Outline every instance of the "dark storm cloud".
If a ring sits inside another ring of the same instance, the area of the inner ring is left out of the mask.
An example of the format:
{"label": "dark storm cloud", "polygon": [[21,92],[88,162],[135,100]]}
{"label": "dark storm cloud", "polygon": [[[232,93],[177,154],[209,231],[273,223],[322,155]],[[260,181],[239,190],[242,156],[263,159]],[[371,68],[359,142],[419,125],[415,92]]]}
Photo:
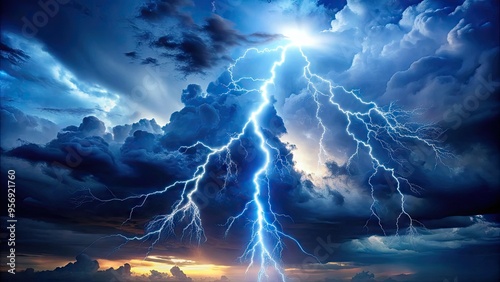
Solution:
{"label": "dark storm cloud", "polygon": [[[335,42],[350,42],[351,48],[343,53],[350,66],[339,72],[330,68],[329,76],[333,81],[350,89],[360,89],[359,96],[366,100],[377,98],[381,105],[394,101],[405,108],[425,108],[422,121],[435,121],[445,134],[431,138],[444,140],[441,145],[451,150],[455,157],[443,160],[449,167],[441,165],[434,169],[435,160],[433,153],[426,146],[411,145],[409,152],[396,152],[396,158],[405,162],[403,166],[396,164],[397,174],[424,188],[416,193],[407,184],[401,187],[404,194],[419,203],[414,206],[410,205],[410,200],[406,201],[409,212],[422,220],[440,218],[455,215],[470,215],[498,212],[498,171],[499,157],[498,146],[491,144],[499,139],[491,134],[498,131],[499,83],[498,61],[499,55],[497,5],[490,2],[477,1],[453,2],[446,3],[427,1],[410,5],[389,4],[349,1],[332,22],[330,32],[336,38]],[[290,78],[291,72],[285,78],[295,83],[285,85],[286,102],[281,110],[289,131],[312,132],[315,124],[315,105],[308,95],[301,94],[300,73],[296,79]],[[331,151],[343,150],[354,153],[355,145],[345,133],[345,118],[330,111],[325,124],[329,130],[325,137],[325,144],[332,144]],[[369,165],[357,167],[358,163],[347,167],[326,163],[334,178],[344,179],[348,173],[349,184],[369,195],[370,187],[366,184],[370,169],[369,162],[359,161]],[[395,184],[379,173],[376,178],[375,197],[384,202],[384,206],[398,207]],[[328,220],[333,211],[325,205],[323,220]],[[469,112],[463,108],[466,103],[472,105],[475,109]],[[375,154],[385,159],[381,148],[376,148]],[[478,99],[483,94],[487,101]],[[357,50],[358,46],[371,46]],[[318,60],[312,65],[322,65]],[[307,54],[314,58],[314,51]]]}
{"label": "dark storm cloud", "polygon": [[181,97],[181,101],[186,105],[190,104],[190,100],[194,99],[201,96],[202,92],[202,90],[200,86],[195,84],[189,84],[185,90],[183,90]]}
{"label": "dark storm cloud", "polygon": [[[383,281],[391,277],[397,281],[431,281],[440,282],[446,277],[458,277],[467,281],[494,281],[499,274],[494,265],[499,262],[498,255],[500,251],[495,245],[496,239],[493,239],[500,231],[497,225],[485,222],[477,221],[466,228],[455,228],[436,230],[425,230],[417,236],[405,235],[396,240],[382,235],[355,239],[349,239],[340,244],[336,244],[340,239],[334,239],[339,233],[342,237],[342,230],[333,229],[327,234],[319,234],[311,248],[322,260],[326,257],[343,265],[347,268],[356,268],[375,273],[375,281]],[[327,273],[329,269],[342,269],[334,265],[303,265],[295,266],[304,269],[305,273],[312,273],[316,270],[320,273]],[[412,275],[394,275],[394,273],[403,273],[408,271],[407,267],[411,267]],[[479,235],[482,231],[491,230],[488,235]],[[390,270],[390,275],[384,274],[384,269]],[[303,280],[307,281],[307,275],[302,274]],[[330,272],[332,277],[336,276],[335,272]],[[400,262],[404,262],[404,266],[401,268]],[[346,228],[354,228],[354,224]]]}
{"label": "dark storm cloud", "polygon": [[340,192],[335,190],[332,190],[329,192],[332,198],[333,198],[333,202],[337,205],[343,205],[345,202],[345,198]]}
{"label": "dark storm cloud", "polygon": [[139,130],[155,134],[163,134],[163,130],[162,130],[160,125],[158,125],[155,119],[148,120],[146,119],[142,119],[137,122],[132,124],[118,125],[112,128],[114,140],[118,142],[122,142],[128,137],[132,137],[135,131]]}
{"label": "dark storm cloud", "polygon": [[331,175],[336,176],[342,175],[346,175],[350,173],[349,169],[347,166],[343,165],[342,166],[338,165],[335,161],[331,161],[326,163],[326,167],[327,167]]}
{"label": "dark storm cloud", "polygon": [[156,41],[153,41],[151,45],[158,48],[173,49],[177,48],[178,46],[178,45],[175,41],[174,37],[172,36],[167,35],[159,37]]}
{"label": "dark storm cloud", "polygon": [[[230,60],[228,54],[236,46],[267,42],[276,37],[262,32],[248,35],[236,30],[229,21],[217,16],[199,16],[189,1],[159,1],[116,3],[104,3],[93,1],[84,4],[72,1],[58,5],[48,15],[36,1],[21,0],[15,3],[3,3],[2,8],[2,29],[7,35],[16,38],[16,46],[3,42],[10,47],[21,50],[36,60],[26,68],[7,73],[14,78],[8,83],[10,90],[21,89],[41,108],[93,108],[96,104],[109,105],[105,112],[99,113],[99,118],[117,123],[131,122],[142,116],[161,116],[179,109],[178,94],[182,88],[178,72],[171,70],[175,66],[184,75],[191,73],[208,73],[215,65],[227,64]],[[77,83],[77,89],[73,89],[51,77],[55,70],[72,77],[71,82]],[[171,36],[173,45],[161,47],[151,47],[151,43],[166,35]],[[77,95],[67,95],[74,91],[80,94],[100,95],[112,101],[90,99]],[[47,15],[47,22],[34,21],[34,15]],[[59,106],[49,105],[56,100],[48,99],[50,95],[58,97]],[[20,103],[20,99],[8,97],[8,101]],[[62,87],[54,92],[53,83]],[[218,30],[224,33],[218,36],[213,33]],[[93,91],[92,86],[98,86],[100,91]],[[53,60],[48,63],[45,56],[50,56]],[[189,23],[195,17],[198,23]],[[225,43],[224,36],[232,40]],[[164,27],[160,29],[154,28],[159,24]],[[78,120],[68,118],[73,124]]]}
{"label": "dark storm cloud", "polygon": [[214,47],[217,51],[223,51],[225,48],[225,46],[232,46],[237,45],[247,40],[245,36],[242,35],[231,27],[229,22],[217,15],[215,15],[206,20],[206,24],[201,29],[206,32],[212,40]]}
{"label": "dark storm cloud", "polygon": [[242,45],[259,44],[280,38],[280,35],[260,33],[245,35],[236,30],[232,27],[232,23],[217,15],[213,15],[206,19],[206,23],[202,26],[194,26],[183,31],[180,35],[169,34],[160,36],[149,45],[166,51],[166,56],[175,58],[178,63],[178,68],[186,74],[195,73],[203,73],[222,62],[229,62],[228,51],[231,47]]}
{"label": "dark storm cloud", "polygon": [[249,34],[247,39],[250,43],[259,44],[263,44],[282,39],[286,38],[281,34],[273,34],[258,32],[256,33]]}
{"label": "dark storm cloud", "polygon": [[172,273],[173,277],[179,281],[192,281],[192,279],[188,277],[187,276],[179,267],[175,266],[169,271]]}
{"label": "dark storm cloud", "polygon": [[189,0],[154,0],[146,3],[139,8],[139,17],[145,20],[155,22],[167,18],[175,18],[179,20],[184,24],[189,24],[193,23],[192,18],[187,14],[181,11],[183,7],[189,6],[193,5],[193,2]]}
{"label": "dark storm cloud", "polygon": [[[228,132],[239,132],[248,116],[249,110],[258,103],[258,97],[250,93],[243,95],[236,93],[229,95],[221,95],[217,93],[209,95],[205,98],[201,96],[201,88],[196,85],[189,85],[183,92],[181,100],[186,103],[186,107],[179,111],[172,114],[170,118],[170,122],[163,128],[165,134],[162,138],[163,144],[170,148],[177,148],[183,145],[192,144],[198,141],[206,142],[210,145],[222,144],[228,140]],[[220,81],[221,85],[225,83],[229,84],[229,81]],[[272,113],[264,119],[269,120]],[[187,127],[188,123],[192,126]]]}
{"label": "dark storm cloud", "polygon": [[[119,183],[132,187],[143,181],[146,175],[149,180],[140,185],[153,186],[165,184],[171,179],[185,175],[181,168],[184,162],[181,155],[175,152],[167,152],[158,147],[156,136],[143,130],[147,130],[155,132],[161,131],[155,121],[142,120],[135,124],[131,125],[126,136],[125,143],[117,156],[109,144],[113,138],[111,134],[107,133],[104,123],[95,117],[91,116],[83,119],[79,127],[71,126],[58,133],[57,138],[44,145],[27,144],[16,148],[7,153],[10,156],[21,158],[36,162],[42,162],[52,165],[57,164],[70,170],[73,176],[79,178],[92,175],[108,185],[115,186]],[[152,176],[158,173],[164,175],[163,180]],[[142,173],[129,173],[129,170],[137,170]],[[118,138],[122,138],[126,135],[122,133]]]}
{"label": "dark storm cloud", "polygon": [[211,52],[210,46],[200,37],[194,34],[184,33],[179,41],[169,36],[163,36],[152,42],[152,46],[166,50],[169,57],[174,57],[179,64],[177,67],[185,73],[200,73],[214,65],[218,60],[217,55]]}
{"label": "dark storm cloud", "polygon": [[[189,85],[182,96],[187,106],[180,111],[172,114],[170,122],[162,128],[153,120],[141,120],[136,123],[116,126],[112,129],[113,135],[106,132],[106,125],[94,116],[85,117],[79,126],[68,126],[58,133],[56,138],[44,145],[28,144],[17,147],[5,153],[5,157],[27,160],[35,164],[47,164],[47,169],[43,171],[41,177],[52,182],[63,181],[62,185],[69,188],[85,181],[95,182],[108,188],[91,188],[94,194],[107,198],[111,197],[110,192],[122,196],[160,189],[178,179],[187,179],[207,153],[205,149],[199,147],[184,151],[177,149],[181,146],[191,145],[198,141],[203,141],[212,146],[219,146],[227,141],[231,135],[227,132],[239,132],[250,111],[258,101],[258,96],[251,93],[230,92],[224,95],[213,93],[205,97],[198,85]],[[213,214],[212,218],[207,218],[207,233],[211,235],[220,231],[218,225],[230,216],[240,211],[247,197],[247,191],[254,165],[262,161],[262,155],[255,149],[257,140],[253,136],[244,136],[241,142],[237,142],[231,149],[231,155],[241,172],[238,178],[229,181],[231,189],[217,197],[212,196],[202,189],[198,197],[210,205],[206,207],[207,214]],[[73,215],[75,211],[61,212],[67,209],[73,209],[69,203],[78,203],[85,211],[90,203],[97,203],[89,198],[88,189],[79,189],[69,194],[58,194],[68,205],[56,207],[45,201],[50,190],[41,190],[30,196],[25,205],[35,205],[45,210],[43,213],[38,212],[38,217],[65,223],[65,217],[56,217],[57,214]],[[275,156],[277,162],[282,162],[275,174],[282,178],[290,178],[287,182],[296,185],[296,180],[287,175],[292,163],[292,156],[289,150],[276,136],[282,135],[286,130],[275,109],[271,107],[266,109],[261,121],[267,139],[279,152],[282,157]],[[92,212],[96,218],[79,220],[77,225],[67,227],[78,229],[78,225],[93,225],[96,233],[103,227],[120,226],[120,218],[107,220],[116,224],[107,223],[101,226],[98,214],[107,214],[126,215],[130,207],[126,205],[110,203],[112,205],[101,205]],[[210,176],[204,181],[203,188],[207,185],[215,183],[217,189],[222,190],[221,180],[223,184],[226,169],[223,163],[214,159],[210,167]],[[168,199],[160,198],[147,202],[153,206],[173,204],[177,196],[177,191],[165,195]],[[143,222],[155,214],[155,209],[146,209],[134,216],[134,221]],[[238,255],[237,241],[243,237],[235,236],[228,247],[228,253],[233,257]],[[135,224],[127,227],[127,232],[142,233],[143,225]],[[227,263],[227,258],[223,255],[214,257],[213,261]],[[224,204],[225,213],[210,212],[214,209],[220,209],[220,204]],[[65,180],[66,174],[59,171],[68,171],[70,180]],[[24,209],[28,218],[33,216],[28,209]],[[221,83],[226,84],[230,83],[221,79]],[[281,184],[284,188],[291,184]],[[239,199],[234,201],[233,196]]]}
{"label": "dark storm cloud", "polygon": [[352,277],[351,281],[354,282],[375,282],[375,276],[374,274],[367,271],[363,271],[359,273],[358,273]]}
{"label": "dark storm cloud", "polygon": [[17,65],[25,61],[30,58],[30,56],[26,54],[23,50],[17,49],[10,47],[6,44],[4,42],[0,42],[0,60],[7,60],[12,64]]}
{"label": "dark storm cloud", "polygon": [[217,53],[213,53],[210,46],[202,38],[197,35],[193,34],[185,34],[182,36],[182,40],[177,46],[175,55],[174,56],[180,64],[179,69],[186,73],[203,73],[203,71],[212,67],[221,59],[217,55]]}
{"label": "dark storm cloud", "polygon": [[148,57],[144,59],[141,63],[141,64],[145,65],[150,64],[154,65],[158,65],[158,60],[154,58],[150,57]]}
{"label": "dark storm cloud", "polygon": [[137,56],[137,52],[133,51],[129,52],[124,53],[125,55],[126,56],[134,59],[137,58],[138,54]]}
{"label": "dark storm cloud", "polygon": [[[116,170],[114,158],[111,154],[107,147],[107,143],[100,137],[93,136],[91,137],[81,137],[70,132],[65,132],[61,134],[59,139],[51,141],[48,145],[43,147],[38,145],[32,144],[24,145],[14,149],[7,154],[10,156],[27,159],[31,161],[63,164],[68,163],[73,164],[73,162],[77,163],[81,169],[72,171],[75,177],[82,177],[89,174],[101,175],[112,174],[116,175],[119,172]],[[84,154],[89,154],[84,160],[75,153],[75,159],[71,159],[71,152],[87,152]]]}
{"label": "dark storm cloud", "polygon": [[74,263],[69,263],[65,266],[61,268],[56,268],[55,271],[70,272],[78,272],[89,273],[95,272],[98,270],[99,266],[98,262],[95,260],[93,260],[85,254],[81,254],[76,257],[76,262]]}

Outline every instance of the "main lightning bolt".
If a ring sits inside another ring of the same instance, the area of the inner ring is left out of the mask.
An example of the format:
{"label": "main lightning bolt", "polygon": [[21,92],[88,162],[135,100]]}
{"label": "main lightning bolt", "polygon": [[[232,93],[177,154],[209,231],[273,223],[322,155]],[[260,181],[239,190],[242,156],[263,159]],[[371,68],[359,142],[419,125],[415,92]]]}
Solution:
{"label": "main lightning bolt", "polygon": [[[251,230],[250,239],[240,259],[245,259],[249,261],[247,272],[255,265],[259,268],[258,281],[269,280],[271,270],[276,273],[279,280],[286,281],[285,271],[281,265],[281,256],[285,240],[291,240],[305,255],[314,256],[307,252],[296,239],[283,231],[279,218],[284,216],[273,211],[270,190],[269,175],[274,155],[281,162],[279,149],[266,140],[260,121],[263,111],[268,107],[272,106],[267,88],[275,83],[277,69],[286,62],[289,49],[298,50],[305,63],[302,76],[306,80],[308,90],[316,104],[316,116],[321,132],[319,143],[318,161],[321,165],[329,157],[324,140],[328,130],[324,118],[320,115],[322,107],[326,106],[322,100],[343,114],[347,121],[346,132],[356,144],[356,149],[348,161],[348,165],[362,149],[367,152],[372,162],[373,171],[368,180],[373,200],[370,210],[384,232],[381,219],[375,208],[377,201],[374,195],[374,186],[371,180],[381,171],[388,173],[390,178],[396,183],[396,190],[400,197],[401,210],[396,223],[398,232],[400,219],[406,216],[409,220],[409,231],[414,232],[414,220],[405,209],[405,197],[401,189],[403,184],[413,189],[419,188],[406,179],[397,175],[394,163],[398,163],[393,155],[397,149],[411,150],[407,145],[409,140],[422,143],[432,149],[437,161],[449,154],[431,139],[425,137],[426,130],[437,130],[430,126],[422,126],[416,127],[411,123],[400,121],[412,113],[396,109],[391,105],[386,111],[373,102],[366,102],[354,93],[334,84],[311,71],[311,63],[299,44],[294,42],[272,49],[263,49],[249,48],[226,69],[230,77],[230,81],[225,87],[229,90],[221,95],[233,92],[258,93],[260,97],[259,105],[251,113],[239,132],[232,135],[225,145],[217,147],[210,146],[200,141],[188,146],[181,146],[178,150],[182,153],[194,148],[203,148],[208,152],[189,179],[177,181],[160,190],[149,193],[120,198],[114,196],[108,199],[99,198],[89,190],[91,200],[104,203],[136,201],[124,223],[132,219],[135,212],[146,204],[152,197],[166,193],[178,187],[182,191],[179,199],[173,205],[169,213],[157,215],[147,224],[143,235],[139,236],[111,235],[125,239],[123,245],[131,241],[139,241],[152,240],[147,256],[164,236],[174,235],[178,222],[185,222],[182,231],[182,238],[188,234],[190,239],[194,239],[200,243],[206,240],[202,222],[200,209],[194,199],[196,193],[200,192],[200,184],[207,175],[208,165],[216,158],[223,161],[227,169],[226,180],[222,188],[226,188],[228,179],[239,172],[236,163],[232,160],[230,150],[246,134],[253,134],[258,139],[258,148],[264,157],[264,161],[255,171],[252,179],[253,193],[241,212],[229,218],[225,223],[227,236],[236,221],[249,214],[251,218]],[[236,79],[233,69],[252,52],[257,54],[278,53],[278,58],[269,69],[269,78],[240,77]],[[349,110],[338,101],[335,94],[337,90],[345,95],[351,96],[362,106],[360,110]],[[394,162],[385,162],[375,153],[375,144],[379,144]],[[366,129],[364,135],[353,130],[354,123],[359,123]],[[246,82],[258,83],[261,87],[248,89],[240,86]]]}

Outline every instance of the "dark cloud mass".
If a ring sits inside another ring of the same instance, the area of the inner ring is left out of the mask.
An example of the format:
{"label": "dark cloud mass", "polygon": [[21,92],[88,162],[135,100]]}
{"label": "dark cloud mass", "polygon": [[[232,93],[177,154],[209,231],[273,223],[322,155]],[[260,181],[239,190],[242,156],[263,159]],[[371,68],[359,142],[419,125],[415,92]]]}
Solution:
{"label": "dark cloud mass", "polygon": [[150,1],[139,8],[139,17],[145,20],[152,21],[158,21],[165,18],[175,18],[179,19],[182,23],[187,24],[192,23],[192,19],[186,14],[181,11],[183,7],[194,4],[188,0],[153,0],[155,1]]}
{"label": "dark cloud mass", "polygon": [[0,59],[3,60],[7,60],[11,63],[16,65],[23,62],[30,58],[25,52],[19,49],[15,49],[10,47],[2,42],[0,42]]}
{"label": "dark cloud mass", "polygon": [[[304,254],[293,241],[285,238],[281,262],[290,281],[335,282],[498,281],[500,274],[500,158],[499,141],[500,77],[499,4],[494,1],[315,1],[224,1],[158,0],[116,3],[47,0],[57,13],[34,1],[2,3],[2,39],[0,45],[1,178],[7,184],[8,171],[16,170],[16,277],[9,276],[2,243],[2,281],[244,281],[247,261],[237,262],[249,241],[254,208],[245,204],[255,199],[254,175],[268,158],[270,163],[257,197],[271,197],[272,208],[263,213],[270,220],[273,211],[282,230],[297,239],[319,262]],[[153,229],[177,206],[191,199],[198,205],[207,240],[198,245],[190,234],[188,213],[166,231],[125,245],[124,236],[140,236]],[[410,129],[401,135],[383,124],[380,114],[357,115],[373,106],[361,103],[356,97],[375,103],[396,115],[408,114],[400,120]],[[282,49],[272,49],[287,40],[282,33],[295,28],[306,28],[311,38],[302,38],[301,47],[289,47],[284,61],[277,65]],[[272,75],[273,79],[266,89],[270,102],[251,123],[246,123],[262,102],[261,83]],[[303,75],[309,70],[332,81],[330,85],[313,76],[314,86]],[[251,46],[267,52],[250,51],[231,68],[223,70]],[[246,211],[226,235],[228,219],[240,213]],[[373,122],[376,133],[368,134],[361,120]],[[407,136],[416,133],[429,138],[417,143]],[[32,37],[24,33],[26,20],[34,27]],[[327,90],[333,91],[337,105],[328,104]],[[372,156],[394,169],[377,168]],[[438,145],[445,153],[438,159],[432,150]],[[205,172],[198,182],[181,182]],[[41,13],[46,14],[47,23],[37,24]],[[364,141],[355,142],[346,127]],[[218,154],[211,154],[211,148],[222,148]],[[353,111],[346,116],[338,107]],[[7,209],[2,209],[1,217],[7,219]],[[196,185],[197,191],[182,198]],[[246,278],[253,279],[253,268]],[[369,150],[364,144],[376,144]]]}
{"label": "dark cloud mass", "polygon": [[[256,33],[245,35],[234,29],[231,22],[218,15],[213,15],[206,19],[206,23],[201,26],[188,26],[183,28],[181,33],[172,32],[169,34],[160,36],[149,44],[165,52],[163,55],[168,57],[175,58],[178,64],[177,68],[186,74],[197,73],[203,73],[208,70],[221,63],[229,63],[231,60],[228,54],[228,49],[235,46],[256,44],[268,42],[282,37],[276,34]],[[152,58],[146,58],[143,63],[148,60],[157,60]]]}

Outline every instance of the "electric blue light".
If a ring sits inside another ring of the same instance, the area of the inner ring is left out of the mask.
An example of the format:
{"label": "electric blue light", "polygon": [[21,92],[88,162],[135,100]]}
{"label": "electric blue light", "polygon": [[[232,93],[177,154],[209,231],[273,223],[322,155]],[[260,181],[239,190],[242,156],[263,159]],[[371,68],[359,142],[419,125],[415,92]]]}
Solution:
{"label": "electric blue light", "polygon": [[[392,105],[386,111],[373,102],[366,102],[353,92],[347,90],[340,86],[334,86],[332,82],[312,72],[310,67],[311,63],[301,47],[293,43],[272,49],[262,49],[250,48],[227,68],[231,81],[227,86],[228,90],[225,94],[235,91],[252,92],[260,93],[260,104],[249,116],[239,133],[232,136],[224,146],[214,148],[199,141],[189,146],[183,146],[178,150],[183,153],[188,149],[203,145],[209,152],[202,163],[198,166],[190,179],[175,182],[159,191],[122,198],[100,199],[89,191],[93,200],[103,202],[136,200],[140,198],[140,203],[132,207],[128,218],[124,223],[130,220],[136,210],[144,206],[150,197],[164,193],[178,186],[183,187],[180,199],[174,204],[170,213],[156,216],[146,226],[145,235],[130,237],[122,235],[113,235],[125,239],[125,244],[130,241],[154,239],[149,247],[148,255],[164,234],[173,234],[177,222],[187,220],[187,225],[183,228],[182,237],[187,233],[199,243],[206,240],[199,208],[193,199],[194,194],[198,192],[200,183],[207,172],[207,167],[213,157],[225,155],[224,160],[228,168],[228,175],[232,174],[231,167],[236,166],[231,159],[230,148],[235,142],[240,141],[244,134],[251,133],[258,139],[259,149],[264,156],[264,162],[253,174],[253,194],[240,213],[226,220],[226,237],[234,223],[248,213],[253,212],[252,219],[250,240],[240,258],[249,260],[247,271],[255,265],[259,265],[258,280],[261,281],[268,277],[268,268],[275,269],[282,282],[286,281],[285,271],[281,264],[281,255],[284,245],[283,240],[288,239],[295,243],[304,254],[314,256],[305,250],[297,240],[283,231],[278,219],[281,215],[273,212],[269,183],[267,175],[272,164],[271,150],[280,151],[268,143],[261,129],[259,120],[265,108],[271,106],[268,88],[275,83],[277,68],[285,64],[289,49],[297,49],[304,61],[303,77],[307,82],[307,87],[316,105],[316,116],[318,124],[322,131],[319,143],[318,161],[320,165],[324,164],[323,156],[329,157],[324,142],[328,129],[319,112],[323,106],[319,98],[326,98],[331,105],[344,115],[347,121],[346,133],[356,143],[356,152],[349,158],[348,165],[361,150],[365,150],[371,160],[373,171],[368,180],[373,201],[370,210],[385,234],[381,219],[375,208],[377,200],[374,195],[373,177],[381,170],[389,174],[396,184],[396,190],[400,197],[401,209],[396,221],[396,235],[399,231],[401,218],[406,217],[409,221],[408,232],[415,233],[414,222],[418,222],[405,210],[405,197],[401,189],[402,182],[413,189],[418,187],[395,173],[395,167],[383,162],[375,153],[373,144],[378,142],[391,157],[392,161],[397,162],[392,156],[396,147],[410,150],[405,144],[405,140],[419,142],[432,149],[438,162],[451,154],[430,138],[427,138],[421,133],[432,126],[415,127],[402,121],[414,112],[409,111],[395,110]],[[249,77],[234,78],[233,70],[241,60],[245,59],[249,52],[260,54],[275,52],[280,53],[279,57],[271,66],[270,77],[266,79]],[[363,110],[355,111],[346,109],[337,101],[334,93],[338,88],[364,106]],[[241,87],[240,83],[246,80],[261,83],[260,88],[248,89]],[[350,129],[354,121],[364,126],[366,134],[362,135]],[[328,85],[328,92],[321,91],[318,84]],[[263,183],[267,183],[267,195],[263,194]],[[378,137],[383,133],[389,140]],[[375,115],[379,121],[373,120]]]}

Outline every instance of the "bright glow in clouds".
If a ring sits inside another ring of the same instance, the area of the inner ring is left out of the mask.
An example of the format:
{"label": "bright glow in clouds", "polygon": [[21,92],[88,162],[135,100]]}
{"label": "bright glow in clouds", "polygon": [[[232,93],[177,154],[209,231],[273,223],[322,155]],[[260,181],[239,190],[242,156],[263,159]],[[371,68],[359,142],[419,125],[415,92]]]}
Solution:
{"label": "bright glow in clouds", "polygon": [[299,46],[316,46],[318,42],[318,38],[314,36],[312,32],[306,27],[289,27],[281,30],[281,32],[285,37],[292,45]]}
{"label": "bright glow in clouds", "polygon": [[178,266],[191,277],[195,278],[218,277],[222,275],[226,275],[231,268],[228,266],[209,264],[202,263],[190,260],[185,260],[177,258],[165,259],[161,257],[151,256],[149,261],[141,258],[122,260],[117,260],[99,259],[100,269],[107,269],[112,267],[116,269],[126,263],[130,264],[134,275],[149,275],[152,269],[163,273],[170,273],[170,269],[175,266]]}
{"label": "bright glow in clouds", "polygon": [[[298,134],[289,132],[280,139],[284,142],[294,144],[298,147],[293,151],[293,155],[295,163],[294,165],[297,170],[302,172],[309,176],[314,183],[319,185],[329,173],[325,165],[320,163],[317,156],[319,149],[319,138],[316,137],[316,134],[306,133]],[[336,159],[335,156],[331,156],[325,161],[334,161],[337,163],[344,164],[345,160]],[[285,121],[285,127],[288,122]]]}

